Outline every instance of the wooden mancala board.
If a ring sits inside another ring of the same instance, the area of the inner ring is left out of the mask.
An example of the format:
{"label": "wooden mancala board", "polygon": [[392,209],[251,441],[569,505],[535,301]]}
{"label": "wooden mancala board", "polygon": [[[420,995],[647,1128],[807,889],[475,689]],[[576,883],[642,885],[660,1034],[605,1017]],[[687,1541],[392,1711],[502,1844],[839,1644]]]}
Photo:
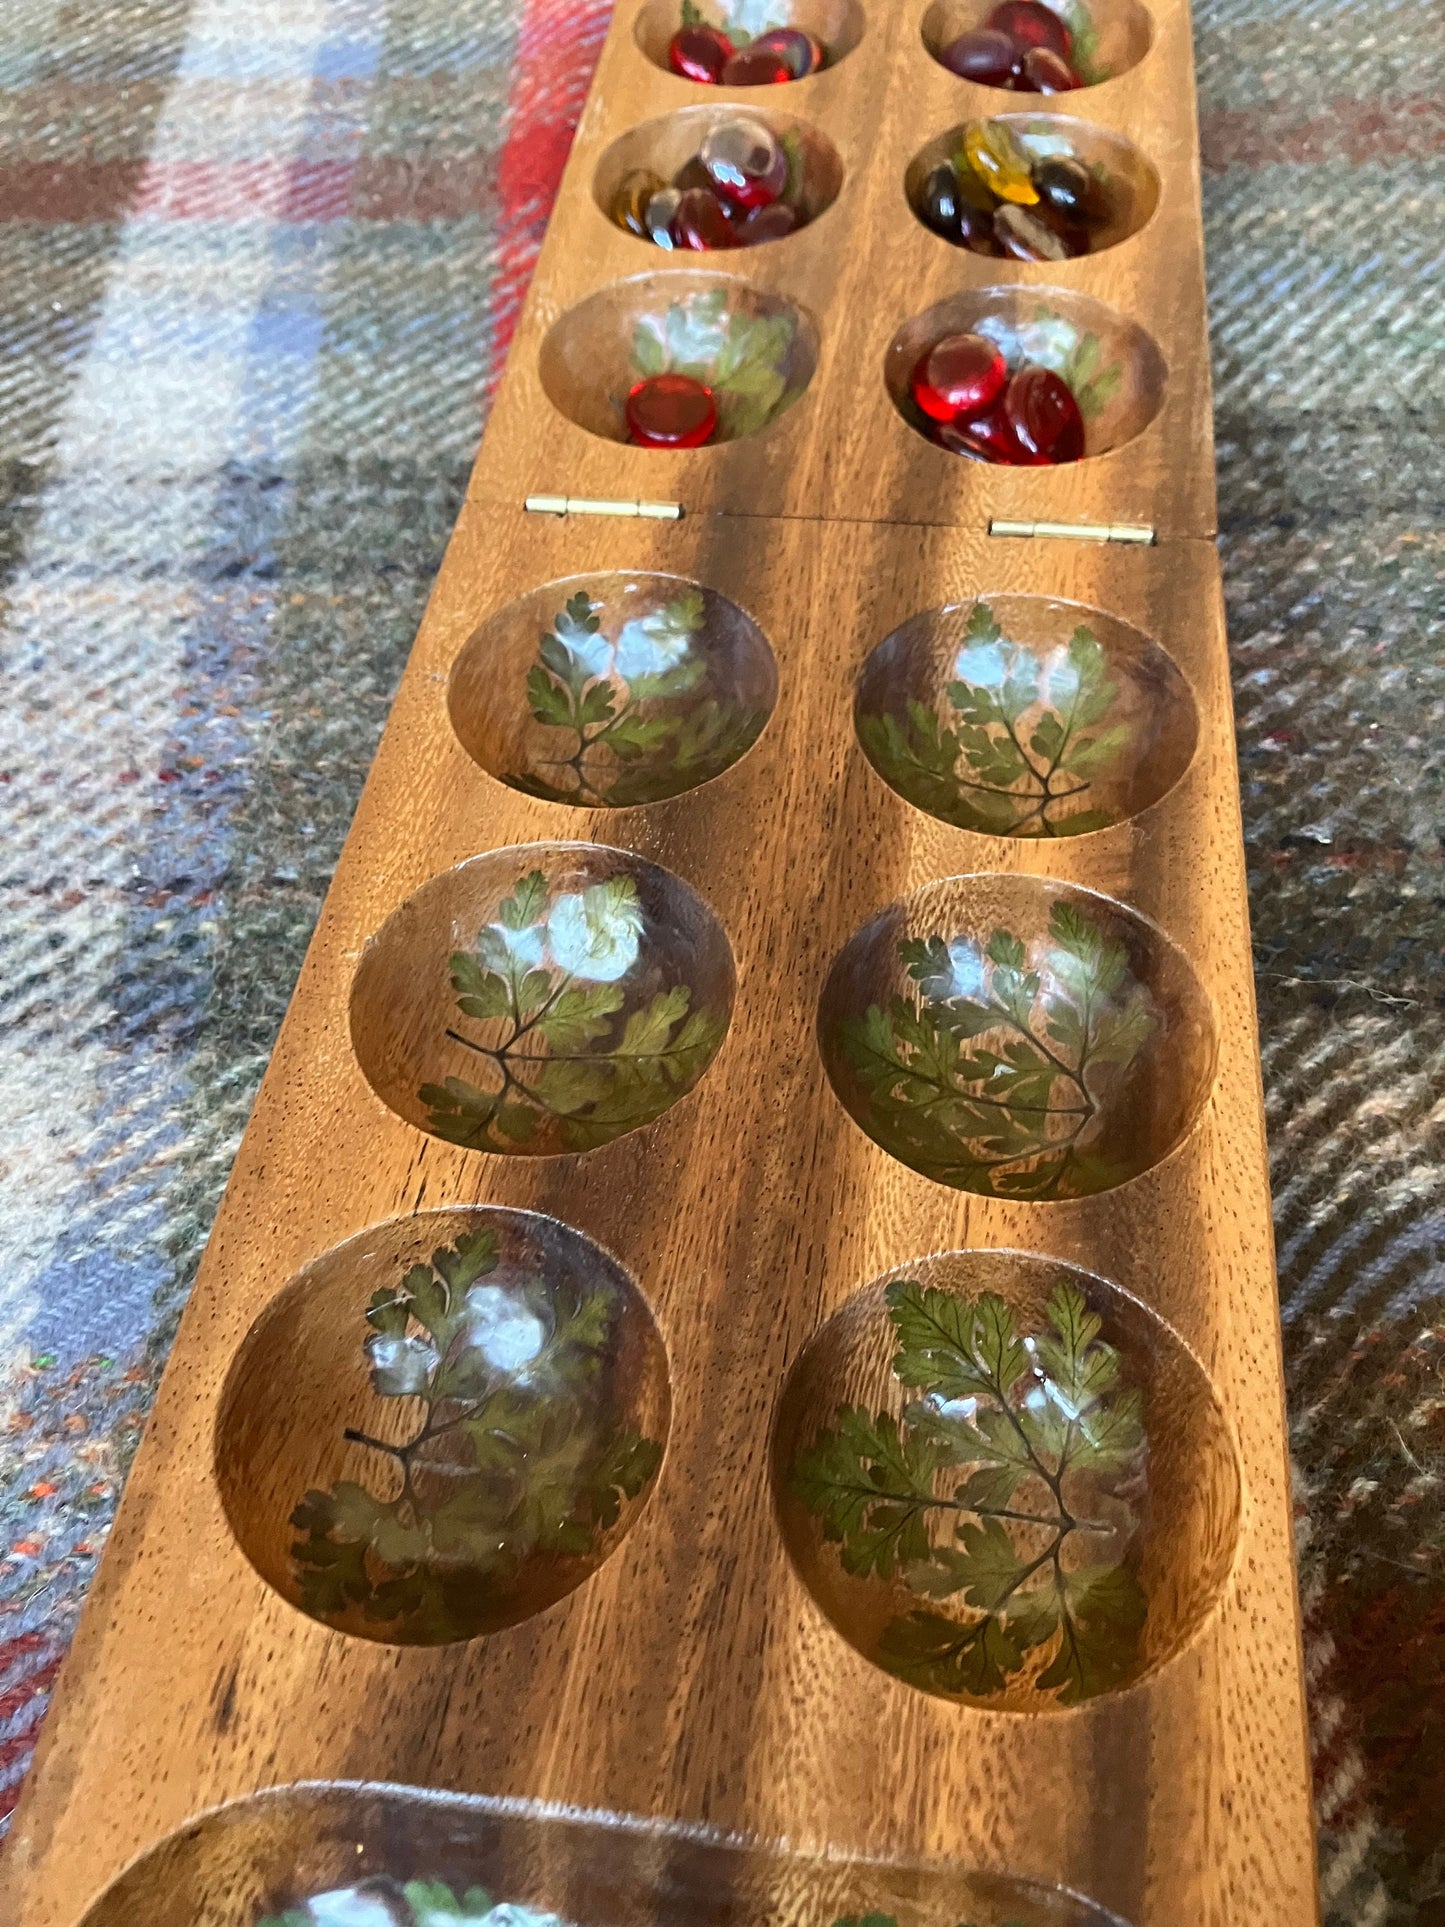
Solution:
{"label": "wooden mancala board", "polygon": [[[0,1917],[17,1927],[428,1927],[507,1903],[592,1927],[891,1919],[903,1927],[1293,1927],[1317,1917],[1275,1289],[1229,685],[1216,554],[1190,41],[1184,0],[1096,0],[1102,83],[1046,102],[956,80],[926,45],[983,18],[984,3],[767,6],[817,30],[838,58],[797,85],[735,93],[687,83],[657,64],[677,16],[655,1],[614,21],[471,487],[249,1128],[0,1870]],[[977,257],[925,231],[904,200],[910,167],[977,116],[1046,112],[1048,133],[1129,176],[1141,225],[1104,251],[1045,267]],[[740,106],[792,125],[835,196],[808,228],[772,246],[681,260],[610,224],[597,203],[640,158],[678,164],[710,115]],[[898,370],[933,330],[1010,328],[1103,381],[1084,460],[1050,469],[975,465],[927,442],[896,406]],[[621,398],[673,327],[706,333],[737,374],[733,439],[684,454],[622,441]],[[524,509],[535,495],[682,505],[681,520]],[[1078,526],[1009,540],[999,522]]]}

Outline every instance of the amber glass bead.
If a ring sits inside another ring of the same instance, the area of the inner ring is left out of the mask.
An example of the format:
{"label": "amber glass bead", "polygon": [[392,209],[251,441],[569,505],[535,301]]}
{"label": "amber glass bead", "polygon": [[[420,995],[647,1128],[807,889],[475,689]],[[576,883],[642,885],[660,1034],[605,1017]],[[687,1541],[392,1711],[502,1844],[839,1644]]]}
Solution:
{"label": "amber glass bead", "polygon": [[1036,162],[1033,168],[1033,179],[1041,207],[1068,223],[1089,226],[1101,225],[1110,218],[1111,210],[1107,193],[1100,182],[1082,162],[1070,156],[1053,156]]}
{"label": "amber glass bead", "polygon": [[617,226],[643,239],[651,239],[645,218],[645,210],[652,196],[666,186],[661,178],[647,170],[634,170],[621,181],[613,197],[609,211],[610,217]]}
{"label": "amber glass bead", "polygon": [[1065,59],[1072,55],[1072,37],[1063,20],[1040,0],[1002,0],[989,17],[986,27],[1006,35],[1022,49],[1046,48]]}
{"label": "amber glass bead", "polygon": [[977,29],[960,36],[944,46],[938,57],[941,64],[956,75],[979,84],[1005,88],[1010,86],[1014,72],[1021,62],[1023,50],[1008,36],[989,29]]}
{"label": "amber glass bead", "polygon": [[764,49],[780,58],[788,68],[793,79],[801,79],[818,70],[822,66],[824,54],[821,43],[810,34],[798,28],[776,28],[760,34],[751,44],[753,49]]}
{"label": "amber glass bead", "polygon": [[1030,156],[1006,124],[995,119],[969,122],[964,129],[964,155],[967,162],[999,199],[1020,204],[1035,204],[1039,197],[1032,180]]}
{"label": "amber glass bead", "polygon": [[721,85],[739,87],[769,84],[786,84],[795,77],[786,61],[775,51],[752,42],[748,47],[731,54],[720,75]]}
{"label": "amber glass bead", "polygon": [[960,153],[953,161],[959,194],[962,203],[990,216],[999,203],[999,197],[969,162],[965,154]]}
{"label": "amber glass bead", "polygon": [[717,426],[717,412],[711,393],[702,383],[681,374],[665,373],[641,381],[632,388],[626,402],[626,419],[630,441],[642,447],[690,449],[708,443]]}
{"label": "amber glass bead", "polygon": [[1004,253],[1015,259],[1029,262],[1060,261],[1070,258],[1070,252],[1062,237],[1028,208],[1006,203],[997,209],[993,217],[993,231]]}
{"label": "amber glass bead", "polygon": [[706,251],[726,249],[737,246],[737,239],[722,203],[710,188],[689,188],[681,194],[670,225],[675,248],[686,251]]}
{"label": "amber glass bead", "polygon": [[730,41],[719,29],[704,24],[680,28],[669,44],[667,58],[672,71],[689,80],[716,85],[734,50]]}
{"label": "amber glass bead", "polygon": [[673,221],[682,197],[677,188],[665,187],[652,195],[644,210],[644,220],[649,237],[657,246],[667,249],[674,248]]}
{"label": "amber glass bead", "polygon": [[738,245],[749,246],[787,237],[802,224],[798,211],[782,200],[751,210],[734,229]]}
{"label": "amber glass bead", "polygon": [[1068,62],[1048,49],[1036,48],[1029,51],[1023,59],[1019,83],[1020,89],[1048,95],[1075,90],[1081,83]]}
{"label": "amber glass bead", "polygon": [[787,185],[788,169],[786,152],[767,125],[753,118],[741,115],[719,123],[710,130],[700,149],[700,158],[717,192],[740,207],[750,209],[778,200]]}
{"label": "amber glass bead", "polygon": [[1020,444],[1027,453],[1050,463],[1065,463],[1079,460],[1084,454],[1085,433],[1082,415],[1071,389],[1058,374],[1041,366],[1028,366],[1012,376],[1004,392],[1003,410]]}
{"label": "amber glass bead", "polygon": [[1008,374],[1003,356],[993,343],[975,334],[957,334],[944,337],[922,356],[914,372],[911,385],[914,401],[923,412],[936,422],[959,422],[989,411],[1005,389]]}

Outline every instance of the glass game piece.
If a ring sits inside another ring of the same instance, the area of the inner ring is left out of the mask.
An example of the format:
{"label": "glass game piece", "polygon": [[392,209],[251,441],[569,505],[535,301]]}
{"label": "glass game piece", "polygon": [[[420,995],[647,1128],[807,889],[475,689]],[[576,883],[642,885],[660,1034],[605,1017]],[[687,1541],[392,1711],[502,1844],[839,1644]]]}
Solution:
{"label": "glass game piece", "polygon": [[764,49],[780,58],[788,68],[793,79],[802,79],[822,67],[824,52],[821,43],[809,33],[797,28],[774,28],[759,35],[751,44],[753,49]]}
{"label": "glass game piece", "polygon": [[1006,202],[996,210],[993,217],[993,231],[1005,255],[1027,262],[1060,261],[1071,258],[1071,253],[1063,238],[1030,209]]}
{"label": "glass game piece", "polygon": [[1075,90],[1081,85],[1080,80],[1066,60],[1046,48],[1033,48],[1024,56],[1019,81],[1020,90],[1049,95]]}
{"label": "glass game piece", "polygon": [[1010,88],[1024,50],[1007,35],[988,28],[967,32],[947,44],[938,55],[939,63],[958,76],[980,84],[1003,88]]}
{"label": "glass game piece", "polygon": [[753,209],[734,229],[737,245],[750,246],[786,237],[796,231],[802,223],[798,211],[786,202],[778,201]]}
{"label": "glass game piece", "polygon": [[673,37],[668,47],[667,62],[672,71],[684,78],[704,84],[717,84],[734,50],[731,42],[720,29],[703,24],[682,27]]}
{"label": "glass game piece", "polygon": [[1031,158],[1008,126],[997,119],[970,121],[964,129],[964,152],[966,160],[995,196],[1003,200],[1021,204],[1035,204],[1039,198],[1031,177]]}
{"label": "glass game piece", "polygon": [[629,440],[642,447],[684,449],[698,447],[708,442],[717,427],[717,412],[710,390],[690,376],[665,372],[636,383],[629,393],[625,409]]}
{"label": "glass game piece", "polygon": [[1034,163],[1032,176],[1041,207],[1071,224],[1094,226],[1105,224],[1111,214],[1107,192],[1094,174],[1079,160],[1071,156],[1051,156]]}
{"label": "glass game piece", "polygon": [[638,169],[631,172],[619,183],[609,210],[609,216],[614,223],[625,231],[644,239],[651,239],[645,218],[645,210],[652,196],[665,187],[665,182],[649,170]]}
{"label": "glass game piece", "polygon": [[935,422],[956,422],[978,416],[991,409],[1005,389],[1008,374],[1004,357],[993,343],[976,334],[957,334],[943,337],[921,359],[914,372],[911,385],[914,402]]}
{"label": "glass game piece", "polygon": [[716,193],[709,187],[690,188],[681,194],[670,225],[674,246],[682,251],[709,251],[733,248],[738,242],[723,205]]}
{"label": "glass game piece", "polygon": [[1073,462],[1083,457],[1085,445],[1084,423],[1078,404],[1068,384],[1055,371],[1035,365],[1023,368],[1011,378],[1004,392],[1003,410],[1022,448],[1030,455],[1051,463]]}
{"label": "glass game piece", "polygon": [[644,210],[644,221],[649,238],[658,246],[668,250],[674,247],[672,224],[682,197],[676,188],[664,187],[652,195]]}
{"label": "glass game piece", "polygon": [[787,186],[788,168],[786,152],[769,127],[757,119],[742,115],[719,123],[709,132],[700,149],[700,158],[716,191],[742,208],[751,209],[778,200]]}
{"label": "glass game piece", "polygon": [[1002,0],[985,23],[988,28],[1006,35],[1022,49],[1046,48],[1067,61],[1072,55],[1072,37],[1068,28],[1058,14],[1039,0]]}
{"label": "glass game piece", "polygon": [[785,84],[796,78],[782,56],[770,48],[760,46],[756,42],[731,54],[720,74],[721,85],[739,87],[768,84]]}

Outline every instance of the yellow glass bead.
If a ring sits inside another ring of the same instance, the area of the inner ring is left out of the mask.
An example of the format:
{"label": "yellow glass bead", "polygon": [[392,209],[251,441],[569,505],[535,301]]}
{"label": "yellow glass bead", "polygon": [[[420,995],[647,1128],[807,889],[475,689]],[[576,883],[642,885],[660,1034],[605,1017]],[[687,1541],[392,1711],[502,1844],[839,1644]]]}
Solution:
{"label": "yellow glass bead", "polygon": [[610,217],[617,226],[643,239],[653,238],[645,221],[645,210],[651,197],[667,185],[659,176],[647,170],[635,170],[624,177],[614,193],[609,210]]}
{"label": "yellow glass bead", "polygon": [[964,132],[964,156],[971,167],[1001,200],[1027,205],[1038,203],[1039,196],[1031,178],[1030,157],[1009,128],[999,120],[968,122]]}

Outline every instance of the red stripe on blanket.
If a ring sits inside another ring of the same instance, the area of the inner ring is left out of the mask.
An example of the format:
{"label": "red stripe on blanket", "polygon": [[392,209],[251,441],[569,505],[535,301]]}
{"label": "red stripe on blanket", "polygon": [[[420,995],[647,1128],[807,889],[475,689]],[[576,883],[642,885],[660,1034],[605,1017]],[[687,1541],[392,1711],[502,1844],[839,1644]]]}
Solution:
{"label": "red stripe on blanket", "polygon": [[586,0],[580,5],[561,4],[561,0],[525,0],[507,116],[509,132],[498,167],[499,218],[496,267],[490,303],[491,361],[485,386],[488,401],[500,375],[611,14],[605,0]]}

